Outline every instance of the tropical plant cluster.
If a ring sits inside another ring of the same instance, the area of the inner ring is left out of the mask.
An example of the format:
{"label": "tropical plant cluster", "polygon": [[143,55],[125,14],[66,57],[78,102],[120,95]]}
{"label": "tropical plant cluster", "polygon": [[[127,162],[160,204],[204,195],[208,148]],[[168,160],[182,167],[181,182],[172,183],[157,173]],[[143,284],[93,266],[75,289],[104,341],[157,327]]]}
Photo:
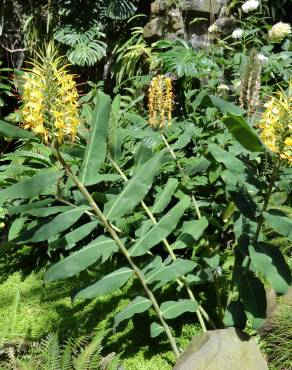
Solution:
{"label": "tropical plant cluster", "polygon": [[[267,319],[267,292],[270,288],[279,296],[285,296],[291,288],[291,243],[292,239],[291,204],[292,123],[291,26],[286,20],[285,7],[279,8],[277,2],[264,0],[232,1],[224,3],[215,21],[209,24],[205,48],[196,48],[186,39],[165,38],[149,42],[143,36],[143,24],[147,22],[150,7],[137,0],[86,1],[81,5],[78,0],[15,2],[4,0],[1,22],[0,113],[1,156],[0,171],[0,218],[1,238],[0,257],[7,265],[19,255],[29,259],[32,273],[41,270],[45,292],[49,292],[54,281],[74,281],[71,297],[73,306],[122,291],[127,302],[115,315],[104,332],[73,337],[66,333],[53,332],[21,351],[11,345],[11,338],[0,337],[0,362],[4,369],[118,369],[127,357],[127,348],[115,348],[115,353],[108,355],[105,337],[116,334],[139,315],[146,318],[144,327],[133,327],[151,341],[150,347],[158,343],[167,343],[172,352],[169,367],[181,356],[180,335],[184,325],[190,325],[190,336],[209,330],[236,327],[255,336]],[[279,343],[286,333],[275,324],[261,343],[267,359],[279,369],[289,368],[289,347],[284,347],[283,364],[271,341]],[[163,11],[183,10],[183,2],[165,1]],[[21,35],[17,34],[10,23],[14,13],[21,28]],[[222,28],[219,20],[228,17],[233,21],[231,29]],[[14,304],[16,315],[21,299],[16,296]],[[202,17],[191,22],[202,22]]]}

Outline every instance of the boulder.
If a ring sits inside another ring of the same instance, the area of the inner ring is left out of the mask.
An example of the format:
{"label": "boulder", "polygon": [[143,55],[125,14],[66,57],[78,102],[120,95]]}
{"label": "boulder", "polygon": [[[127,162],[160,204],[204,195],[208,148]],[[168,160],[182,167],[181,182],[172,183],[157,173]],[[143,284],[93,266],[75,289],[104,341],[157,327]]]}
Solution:
{"label": "boulder", "polygon": [[156,0],[151,3],[151,15],[156,16],[161,15],[159,14],[163,13],[163,9],[161,5],[161,0]]}
{"label": "boulder", "polygon": [[267,364],[261,353],[252,338],[240,330],[235,328],[226,328],[207,332],[193,338],[189,346],[179,359],[173,370],[268,370]]}
{"label": "boulder", "polygon": [[161,38],[163,35],[164,37],[164,33],[165,25],[163,19],[159,17],[158,17],[151,19],[145,26],[143,31],[143,35],[145,39],[154,38],[152,37]]}

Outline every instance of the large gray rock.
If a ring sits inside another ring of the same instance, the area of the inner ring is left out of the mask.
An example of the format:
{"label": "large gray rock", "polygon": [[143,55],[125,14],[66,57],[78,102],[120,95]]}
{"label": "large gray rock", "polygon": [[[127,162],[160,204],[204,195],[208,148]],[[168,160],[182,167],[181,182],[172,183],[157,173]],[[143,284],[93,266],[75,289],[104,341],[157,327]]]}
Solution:
{"label": "large gray rock", "polygon": [[[182,4],[182,10],[185,11],[189,11],[200,12],[216,14],[220,11],[221,4],[220,0],[212,0],[212,2],[209,0],[184,0]],[[210,4],[212,4],[212,9],[210,5]]]}
{"label": "large gray rock", "polygon": [[209,331],[199,336],[195,336],[192,340],[189,346],[179,359],[173,370],[268,370],[267,364],[261,353],[253,340],[249,336],[238,329],[233,328]]}

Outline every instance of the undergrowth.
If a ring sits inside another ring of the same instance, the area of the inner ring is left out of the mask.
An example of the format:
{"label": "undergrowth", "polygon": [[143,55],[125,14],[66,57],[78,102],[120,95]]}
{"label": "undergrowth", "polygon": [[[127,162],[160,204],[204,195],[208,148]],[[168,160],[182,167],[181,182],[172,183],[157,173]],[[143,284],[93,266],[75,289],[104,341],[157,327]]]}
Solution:
{"label": "undergrowth", "polygon": [[[126,307],[133,297],[139,293],[135,281],[131,280],[121,289],[97,299],[89,301],[80,301],[73,305],[70,296],[74,288],[80,281],[76,277],[63,281],[53,282],[45,286],[43,282],[44,268],[39,268],[38,272],[27,269],[21,270],[6,265],[5,271],[0,261],[1,270],[0,277],[0,294],[3,298],[0,303],[0,347],[5,348],[12,345],[20,352],[33,341],[39,341],[48,334],[57,331],[64,342],[69,337],[94,334],[99,331],[109,330],[103,341],[103,353],[104,357],[111,352],[120,353],[124,368],[128,370],[150,370],[161,369],[166,370],[171,369],[174,363],[173,353],[169,350],[167,340],[162,338],[157,344],[157,339],[151,339],[149,329],[145,330],[145,323],[150,324],[155,314],[151,311],[147,314],[136,316],[131,320],[120,325],[117,331],[112,330],[114,316],[117,312]],[[187,314],[179,322],[173,321],[173,328],[178,338],[178,344],[181,348],[185,348],[193,335],[197,334],[200,330],[199,325],[186,324],[190,319]],[[89,274],[82,277],[82,281],[90,281],[93,277]],[[23,259],[27,257],[27,246],[23,251]],[[16,256],[21,259],[21,254],[18,250]],[[172,293],[164,292],[166,296]]]}

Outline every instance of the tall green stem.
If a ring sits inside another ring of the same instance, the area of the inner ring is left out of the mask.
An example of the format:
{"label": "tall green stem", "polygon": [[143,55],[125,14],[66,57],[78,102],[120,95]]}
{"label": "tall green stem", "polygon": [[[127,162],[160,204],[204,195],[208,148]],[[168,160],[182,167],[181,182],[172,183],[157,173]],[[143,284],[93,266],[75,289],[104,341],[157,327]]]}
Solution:
{"label": "tall green stem", "polygon": [[57,158],[63,167],[66,173],[71,179],[75,184],[93,210],[96,216],[104,226],[121,251],[122,252],[138,278],[147,295],[148,296],[165,331],[171,345],[173,351],[176,358],[178,358],[180,354],[174,338],[171,332],[170,328],[163,318],[160,308],[152,292],[148,287],[143,275],[137,265],[135,264],[123,243],[102,212],[86,188],[73,173],[68,165],[57,148],[53,148]]}

